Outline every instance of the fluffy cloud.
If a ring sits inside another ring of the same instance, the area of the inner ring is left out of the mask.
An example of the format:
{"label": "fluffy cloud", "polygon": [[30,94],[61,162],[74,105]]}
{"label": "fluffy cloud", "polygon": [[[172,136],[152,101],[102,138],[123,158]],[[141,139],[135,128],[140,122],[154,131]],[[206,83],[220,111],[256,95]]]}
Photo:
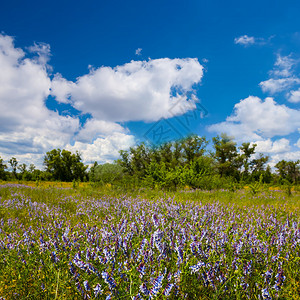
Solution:
{"label": "fluffy cloud", "polygon": [[115,133],[111,135],[104,138],[98,138],[91,143],[76,142],[73,146],[69,145],[65,148],[72,152],[79,151],[82,155],[83,160],[87,163],[91,164],[95,161],[102,163],[107,162],[111,162],[118,157],[120,150],[127,149],[135,144],[135,140],[133,135],[129,135],[122,133]]}
{"label": "fluffy cloud", "polygon": [[282,160],[291,161],[295,161],[299,160],[300,155],[300,151],[294,151],[290,152],[286,152],[275,154],[270,157],[270,160],[268,164],[273,168],[278,162]]}
{"label": "fluffy cloud", "polygon": [[249,37],[248,35],[244,35],[234,39],[235,44],[239,44],[245,46],[251,45],[255,43],[255,38],[253,37]]}
{"label": "fluffy cloud", "polygon": [[[49,45],[43,44],[35,44],[27,50],[32,53],[29,59],[23,50],[15,47],[13,39],[8,36],[0,35],[0,102],[1,106],[0,115],[0,154],[6,161],[13,155],[19,160],[28,164],[34,162],[37,166],[41,167],[44,153],[54,148],[65,148],[73,140],[77,140],[81,142],[79,150],[84,148],[84,142],[89,143],[96,139],[96,145],[99,146],[99,153],[106,153],[104,149],[109,149],[106,156],[113,155],[118,155],[119,147],[126,146],[126,142],[120,143],[120,146],[113,142],[116,138],[116,132],[121,134],[120,141],[131,140],[132,136],[126,134],[126,129],[117,123],[92,119],[87,121],[81,129],[79,119],[71,116],[61,116],[56,112],[48,109],[45,105],[45,101],[50,94],[51,82],[48,72],[49,68],[48,64],[50,53],[50,49]],[[97,148],[94,148],[93,156],[96,157]],[[89,151],[85,150],[85,159],[90,160],[86,154]],[[74,146],[74,150],[76,147],[76,142]]]}
{"label": "fluffy cloud", "polygon": [[[96,69],[90,68],[90,73],[81,77],[75,82],[68,81],[58,74],[51,80],[50,75],[51,67],[48,63],[51,55],[49,44],[37,43],[23,50],[15,47],[13,37],[0,34],[0,156],[6,160],[13,156],[28,164],[34,162],[37,166],[42,167],[42,159],[45,152],[55,148],[67,148],[73,151],[81,151],[84,162],[90,162],[97,161],[101,162],[110,161],[117,158],[120,149],[126,149],[134,144],[134,138],[126,128],[116,122],[137,120],[152,121],[164,117],[182,114],[189,110],[195,109],[195,104],[198,100],[193,89],[194,85],[199,83],[203,75],[203,68],[196,59],[170,59],[166,58],[146,61],[133,61],[127,64],[113,68],[103,67]],[[64,116],[55,111],[49,110],[44,103],[50,94],[54,95],[59,102],[68,103],[83,113],[89,113],[91,116],[82,127],[78,117]]]}
{"label": "fluffy cloud", "polygon": [[267,93],[274,94],[280,92],[287,91],[286,96],[290,102],[296,102],[300,101],[300,94],[296,91],[288,91],[292,88],[300,84],[300,78],[294,74],[294,69],[298,62],[298,61],[292,58],[291,55],[286,56],[282,56],[278,54],[273,70],[270,71],[271,78],[267,80],[262,82],[259,84],[263,91]]}
{"label": "fluffy cloud", "polygon": [[270,139],[263,140],[257,141],[254,143],[257,145],[256,150],[256,152],[271,154],[284,153],[290,151],[291,147],[290,146],[290,141],[285,138],[281,138],[283,139],[275,140],[274,142]]}
{"label": "fluffy cloud", "polygon": [[291,91],[288,95],[288,100],[293,103],[299,103],[300,101],[300,89],[293,91]]}
{"label": "fluffy cloud", "polygon": [[[95,119],[113,122],[134,121],[142,120],[145,121],[155,121],[163,117],[170,117],[174,114],[177,115],[182,114],[191,109],[190,103],[182,111],[182,104],[178,109],[173,107],[178,101],[187,102],[197,101],[193,90],[193,86],[201,81],[203,74],[203,68],[200,64],[197,59],[172,59],[164,58],[146,61],[132,61],[124,65],[113,68],[109,67],[101,67],[95,70],[90,70],[89,74],[79,77],[76,82],[67,81],[58,74],[55,77],[52,83],[52,95],[56,97],[57,101],[65,103],[70,103],[77,109],[85,113],[91,114]],[[187,92],[193,96],[188,99]]]}
{"label": "fluffy cloud", "polygon": [[278,77],[287,77],[291,76],[293,72],[292,73],[293,68],[297,62],[296,60],[291,57],[291,55],[286,56],[282,56],[279,54],[278,53],[276,61],[274,65],[274,69],[269,73],[271,74]]}
{"label": "fluffy cloud", "polygon": [[38,57],[26,58],[24,51],[14,47],[13,41],[12,37],[0,35],[0,101],[1,105],[0,116],[0,136],[1,152],[7,152],[12,151],[16,153],[28,152],[30,150],[36,153],[52,147],[61,146],[68,142],[71,134],[79,128],[79,121],[74,118],[61,116],[54,112],[47,109],[44,103],[50,92],[51,81],[47,73],[46,64],[49,55],[47,46],[43,45],[42,49],[36,45],[31,51],[39,52]]}
{"label": "fluffy cloud", "polygon": [[225,122],[214,124],[208,127],[209,131],[221,133],[221,132],[225,132],[230,135],[235,136],[235,138],[241,141],[262,140],[265,138],[270,138],[277,135],[282,136],[295,132],[300,128],[300,110],[291,109],[284,105],[279,105],[271,98],[267,98],[263,101],[257,97],[251,96],[242,100],[234,106],[234,111],[232,115],[228,117]]}
{"label": "fluffy cloud", "polygon": [[274,79],[272,78],[268,80],[264,81],[259,84],[264,92],[268,92],[272,94],[286,90],[293,86],[294,84],[298,84],[300,83],[300,79],[295,77],[289,77],[291,78],[286,78]]}
{"label": "fluffy cloud", "polygon": [[87,120],[83,127],[76,136],[76,140],[80,142],[85,142],[90,143],[94,140],[98,138],[103,138],[108,136],[113,133],[127,133],[128,131],[122,126],[117,123],[100,120],[90,119],[88,120]]}

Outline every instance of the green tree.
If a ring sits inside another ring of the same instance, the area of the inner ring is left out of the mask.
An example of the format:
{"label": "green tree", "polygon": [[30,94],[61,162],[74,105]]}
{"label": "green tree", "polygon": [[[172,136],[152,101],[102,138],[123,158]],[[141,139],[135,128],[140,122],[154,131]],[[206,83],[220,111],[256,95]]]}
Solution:
{"label": "green tree", "polygon": [[252,172],[251,177],[252,175],[252,179],[256,181],[260,180],[261,174],[264,178],[266,170],[266,163],[268,162],[269,158],[268,156],[265,156],[261,153],[260,152],[258,158],[253,159],[250,163],[250,168]]}
{"label": "green tree", "polygon": [[219,136],[213,138],[213,142],[215,150],[214,157],[216,159],[218,171],[221,177],[226,176],[231,176],[236,178],[239,172],[238,170],[240,166],[240,161],[237,159],[238,155],[237,151],[236,144],[233,140],[233,138],[226,135],[227,134],[222,134],[220,138]]}
{"label": "green tree", "polygon": [[109,183],[111,184],[115,182],[116,181],[121,179],[123,175],[122,167],[121,166],[117,164],[106,163],[104,164],[95,166],[94,174],[95,178],[95,181],[98,181],[104,183]]}
{"label": "green tree", "polygon": [[205,149],[208,143],[208,142],[205,137],[200,137],[196,135],[192,135],[187,137],[182,140],[181,141],[183,152],[183,156],[187,164],[191,162],[195,159],[202,156],[205,152]]}
{"label": "green tree", "polygon": [[243,168],[242,178],[247,180],[249,176],[250,162],[250,158],[255,152],[256,144],[253,144],[251,147],[249,141],[248,143],[243,143],[239,148],[241,151],[240,157]]}
{"label": "green tree", "polygon": [[2,180],[6,180],[6,172],[5,170],[7,169],[7,165],[3,163],[5,162],[3,160],[0,156],[0,179]]}
{"label": "green tree", "polygon": [[15,179],[17,179],[17,171],[16,173],[17,169],[18,162],[17,159],[14,157],[13,157],[9,160],[9,164],[10,164],[12,169],[12,173]]}
{"label": "green tree", "polygon": [[93,182],[97,181],[95,179],[95,169],[98,165],[97,161],[95,161],[93,165],[90,169],[89,174],[89,180]]}
{"label": "green tree", "polygon": [[83,181],[85,179],[87,166],[84,165],[81,161],[81,157],[79,153],[73,154],[71,152],[64,149],[62,151],[59,149],[54,149],[48,152],[47,152],[44,158],[44,164],[46,168],[46,172],[50,173],[53,179],[54,180],[65,181],[69,182],[73,180],[79,180]]}
{"label": "green tree", "polygon": [[295,183],[296,184],[300,182],[300,160],[296,161],[290,161],[280,160],[275,166],[279,175],[281,179],[283,179],[287,180],[291,183]]}

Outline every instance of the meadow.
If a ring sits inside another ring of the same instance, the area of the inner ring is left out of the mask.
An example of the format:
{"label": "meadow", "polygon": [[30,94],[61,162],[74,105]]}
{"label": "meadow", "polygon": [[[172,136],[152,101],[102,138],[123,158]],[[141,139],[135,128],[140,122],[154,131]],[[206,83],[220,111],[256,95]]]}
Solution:
{"label": "meadow", "polygon": [[251,189],[205,191],[188,189],[175,192],[159,190],[142,189],[123,192],[110,186],[94,187],[89,184],[39,183],[13,183],[1,182],[0,187],[0,299],[300,299],[300,193],[269,188]]}

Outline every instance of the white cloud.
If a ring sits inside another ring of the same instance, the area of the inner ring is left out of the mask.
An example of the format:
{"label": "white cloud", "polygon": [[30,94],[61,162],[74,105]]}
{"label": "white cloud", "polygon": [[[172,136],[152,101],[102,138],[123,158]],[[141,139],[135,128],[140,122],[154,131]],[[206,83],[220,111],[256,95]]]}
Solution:
{"label": "white cloud", "polygon": [[111,162],[119,156],[119,151],[127,149],[135,144],[135,140],[133,135],[129,135],[122,133],[115,133],[111,135],[104,138],[98,138],[92,143],[88,143],[76,142],[73,146],[69,145],[65,148],[72,152],[78,151],[80,152],[85,163],[92,163],[96,161],[100,163]]}
{"label": "white cloud", "polygon": [[41,64],[46,65],[46,64],[49,60],[51,55],[50,50],[50,45],[45,43],[34,43],[34,45],[29,47],[28,48],[29,52],[34,53],[36,53],[38,56],[37,61]]}
{"label": "white cloud", "polygon": [[299,160],[300,155],[300,151],[294,151],[290,152],[286,152],[275,154],[270,157],[270,162],[268,163],[273,169],[278,162],[282,160],[291,161],[295,161]]}
{"label": "white cloud", "polygon": [[291,58],[291,55],[285,56],[281,56],[279,53],[277,56],[277,59],[274,65],[274,70],[273,70],[269,73],[271,74],[278,77],[287,77],[291,76],[293,72],[292,71],[293,68],[297,62],[295,59]]}
{"label": "white cloud", "polygon": [[290,141],[285,138],[281,138],[283,139],[275,140],[274,142],[270,139],[263,140],[257,141],[255,143],[257,146],[255,151],[261,153],[273,154],[282,153],[290,151],[291,147],[290,146]]}
{"label": "white cloud", "polygon": [[71,134],[79,128],[79,121],[74,118],[61,116],[54,112],[47,109],[44,103],[50,92],[51,82],[46,69],[46,60],[41,60],[34,57],[32,59],[26,58],[25,53],[20,49],[15,48],[11,37],[0,35],[0,101],[1,105],[0,116],[0,138],[1,150],[14,151],[21,153],[29,150],[31,146],[34,152],[43,150],[51,146],[61,145],[69,140]]}
{"label": "white cloud", "polygon": [[[296,146],[299,148],[300,148],[300,137],[295,145]],[[299,155],[299,157],[300,157],[300,156]]]}
{"label": "white cloud", "polygon": [[278,53],[274,68],[269,73],[271,78],[265,81],[261,82],[259,84],[263,91],[268,93],[273,94],[280,92],[287,91],[286,96],[290,102],[298,102],[298,92],[294,91],[288,92],[290,89],[300,84],[300,78],[294,75],[294,67],[298,64],[297,60],[292,58],[291,55],[286,56],[282,56]]}
{"label": "white cloud", "polygon": [[[89,74],[79,77],[76,82],[68,81],[58,74],[51,80],[50,76],[51,68],[48,64],[51,55],[49,44],[36,43],[25,51],[15,47],[13,38],[5,35],[0,35],[0,156],[7,160],[13,156],[28,164],[32,162],[41,167],[44,154],[54,148],[65,148],[82,151],[84,163],[96,161],[102,162],[111,161],[119,156],[118,151],[133,145],[135,139],[124,126],[117,123],[119,121],[145,120],[150,121],[195,109],[195,102],[198,101],[193,86],[201,81],[203,74],[203,68],[196,59],[170,59],[166,58],[146,61],[133,61],[127,64],[113,68],[103,67],[97,69],[90,67]],[[89,113],[92,117],[81,127],[79,117],[64,116],[55,111],[49,110],[44,103],[50,94],[54,95],[58,101],[70,104],[83,113]]]}
{"label": "white cloud", "polygon": [[103,138],[108,136],[113,133],[128,133],[128,130],[127,130],[122,126],[117,123],[107,121],[92,119],[88,119],[90,120],[87,120],[83,127],[76,136],[76,140],[81,142],[85,142],[89,143],[98,138]]}
{"label": "white cloud", "polygon": [[244,35],[234,39],[235,44],[238,44],[246,46],[251,45],[255,43],[255,38],[253,37],[249,37],[248,35]]}
{"label": "white cloud", "polygon": [[142,49],[143,48],[138,48],[137,50],[136,48],[135,54],[137,55],[141,55]]}
{"label": "white cloud", "polygon": [[[165,58],[146,61],[132,61],[124,65],[113,68],[107,67],[101,67],[95,70],[91,70],[89,74],[82,76],[77,79],[76,83],[67,81],[59,75],[55,76],[52,85],[52,95],[56,96],[56,100],[64,103],[69,102],[77,109],[85,113],[90,113],[95,119],[114,122],[131,121],[155,121],[163,117],[171,117],[170,110],[178,100],[187,101],[186,93],[189,92],[193,95],[193,101],[197,101],[192,85],[200,83],[203,75],[203,68],[200,64],[197,59],[171,59]],[[192,105],[188,105],[185,111],[172,109],[174,114],[181,114],[186,112]]]}
{"label": "white cloud", "polygon": [[300,79],[295,77],[292,77],[288,78],[274,79],[272,78],[270,79],[262,82],[259,84],[264,92],[268,92],[272,94],[286,90],[293,86],[294,84],[298,84],[300,83]]}
{"label": "white cloud", "polygon": [[265,138],[270,138],[277,135],[282,136],[295,132],[300,128],[300,110],[291,109],[284,105],[279,105],[271,98],[267,98],[263,101],[257,97],[251,96],[242,100],[234,106],[234,113],[223,122],[211,125],[208,127],[208,131],[221,133],[224,132],[234,137],[240,141],[262,140]]}
{"label": "white cloud", "polygon": [[[82,130],[80,127],[79,119],[71,116],[62,116],[46,107],[45,102],[50,93],[51,81],[49,77],[47,64],[50,53],[50,48],[45,44],[36,44],[27,50],[38,54],[30,58],[26,57],[26,53],[21,49],[15,47],[12,37],[0,35],[0,103],[1,107],[0,114],[0,156],[6,160],[13,156],[22,162],[29,164],[33,162],[38,166],[42,168],[42,158],[46,152],[54,148],[63,148],[76,138],[82,142],[88,142],[98,138],[97,146],[102,142],[106,144],[108,143],[106,139],[99,139],[99,137],[107,137],[115,133],[124,134],[120,137],[124,140],[131,138],[127,133],[126,129],[116,123],[93,119],[87,121]],[[111,146],[112,154],[118,154]]]}
{"label": "white cloud", "polygon": [[288,94],[288,98],[289,102],[295,103],[299,103],[300,101],[300,89],[297,90],[293,91],[292,91]]}

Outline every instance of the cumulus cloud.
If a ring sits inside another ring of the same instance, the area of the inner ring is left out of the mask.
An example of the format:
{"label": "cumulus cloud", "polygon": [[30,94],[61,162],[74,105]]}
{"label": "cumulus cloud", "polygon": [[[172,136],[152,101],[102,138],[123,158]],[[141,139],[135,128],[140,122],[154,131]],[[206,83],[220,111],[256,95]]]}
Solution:
{"label": "cumulus cloud", "polygon": [[72,152],[79,151],[81,154],[84,161],[91,164],[95,161],[102,163],[107,162],[111,162],[119,156],[119,150],[127,149],[135,144],[134,136],[116,132],[109,136],[102,138],[98,138],[91,143],[87,143],[77,142],[72,146],[71,145],[67,145],[66,149]]}
{"label": "cumulus cloud", "polygon": [[[36,43],[32,46],[22,49],[15,47],[13,38],[6,35],[0,35],[0,155],[7,160],[12,156],[26,163],[34,162],[38,167],[42,164],[41,160],[46,151],[56,148],[67,148],[73,151],[77,150],[82,152],[84,162],[97,161],[101,162],[110,161],[117,158],[119,149],[126,149],[134,144],[134,138],[126,128],[117,122],[138,120],[151,121],[164,117],[182,114],[186,111],[196,108],[195,104],[198,100],[193,85],[199,83],[203,75],[203,68],[196,59],[170,59],[166,58],[146,61],[133,61],[127,64],[113,68],[108,67],[90,68],[89,74],[79,77],[76,82],[68,81],[61,75],[57,73],[52,81],[50,77],[51,68],[49,61],[51,54],[49,45],[44,43]],[[81,125],[78,117],[61,115],[56,111],[49,110],[45,103],[50,94],[55,96],[57,101],[70,104],[81,112],[90,114],[91,118]],[[178,100],[183,102],[178,106]]]}
{"label": "cumulus cloud", "polygon": [[289,102],[295,103],[299,103],[300,101],[300,89],[292,91],[288,94],[288,98]]}
{"label": "cumulus cloud", "polygon": [[113,133],[128,133],[128,131],[124,127],[117,123],[107,121],[92,119],[88,119],[81,130],[79,132],[76,136],[76,140],[80,142],[85,142],[89,143],[98,138],[103,138],[108,136]]}
{"label": "cumulus cloud", "polygon": [[[170,110],[178,100],[188,102],[197,101],[193,87],[196,84],[200,83],[203,75],[203,66],[199,63],[197,59],[174,59],[164,58],[145,61],[134,61],[114,68],[108,67],[101,67],[95,70],[90,70],[89,74],[79,77],[76,82],[66,81],[60,74],[56,75],[52,83],[52,95],[56,97],[57,101],[65,103],[70,103],[77,109],[85,113],[90,113],[95,119],[114,122],[133,121],[156,121],[163,117],[167,118],[172,116]],[[186,105],[186,110],[178,109],[172,109],[172,113],[176,115],[182,114],[191,108],[191,105]],[[189,99],[187,96],[188,92],[190,94]]]}
{"label": "cumulus cloud", "polygon": [[225,132],[230,135],[241,141],[262,140],[265,138],[271,138],[275,136],[283,136],[297,131],[300,127],[300,111],[289,108],[286,106],[277,104],[272,98],[268,97],[264,101],[257,97],[251,96],[242,100],[234,106],[234,111],[232,115],[226,118],[225,122],[209,125],[208,130],[212,132],[216,132],[220,133]]}
{"label": "cumulus cloud", "polygon": [[257,145],[256,148],[256,152],[263,153],[271,154],[284,153],[290,151],[291,147],[290,146],[290,142],[289,140],[285,138],[283,138],[273,141],[270,139],[263,140],[257,141],[254,143]]}
{"label": "cumulus cloud", "polygon": [[268,92],[272,94],[274,94],[278,92],[281,92],[288,89],[294,85],[294,84],[298,84],[300,83],[300,79],[295,77],[291,77],[289,78],[273,79],[272,77],[271,79],[261,82],[259,84],[264,92]]}
{"label": "cumulus cloud", "polygon": [[248,35],[244,35],[234,39],[235,44],[239,44],[244,46],[253,45],[255,42],[255,38],[253,37],[249,37]]}
{"label": "cumulus cloud", "polygon": [[268,164],[273,168],[278,162],[282,160],[291,161],[295,161],[299,160],[300,155],[300,151],[288,151],[290,152],[285,152],[272,155]]}
{"label": "cumulus cloud", "polygon": [[[87,143],[98,138],[98,146],[100,142],[109,143],[105,139],[110,139],[110,135],[115,138],[115,133],[123,133],[122,139],[126,137],[131,138],[124,127],[116,123],[94,119],[88,120],[81,129],[79,118],[68,116],[63,116],[54,111],[48,109],[45,104],[45,101],[50,94],[51,82],[48,72],[49,69],[47,65],[50,54],[50,47],[45,44],[34,44],[34,46],[26,48],[33,54],[29,58],[23,50],[15,47],[13,39],[8,36],[0,35],[0,102],[1,106],[0,115],[0,155],[5,159],[9,159],[12,155],[26,163],[33,162],[37,165],[41,166],[41,160],[45,152],[55,148],[63,148],[70,144],[72,140],[76,140]],[[111,143],[110,152],[117,155],[117,151],[113,149],[114,145],[118,151],[120,149],[115,144]],[[124,143],[120,146],[127,146]]]}
{"label": "cumulus cloud", "polygon": [[61,116],[54,112],[47,109],[44,103],[50,92],[51,81],[47,73],[46,66],[46,60],[42,60],[33,58],[26,58],[24,51],[14,47],[13,41],[12,37],[0,35],[0,101],[1,105],[0,116],[0,138],[1,150],[4,151],[5,145],[11,145],[7,147],[7,151],[16,151],[20,153],[28,151],[31,147],[33,152],[41,151],[51,146],[62,145],[68,141],[71,134],[79,128],[79,121],[74,118]]}

